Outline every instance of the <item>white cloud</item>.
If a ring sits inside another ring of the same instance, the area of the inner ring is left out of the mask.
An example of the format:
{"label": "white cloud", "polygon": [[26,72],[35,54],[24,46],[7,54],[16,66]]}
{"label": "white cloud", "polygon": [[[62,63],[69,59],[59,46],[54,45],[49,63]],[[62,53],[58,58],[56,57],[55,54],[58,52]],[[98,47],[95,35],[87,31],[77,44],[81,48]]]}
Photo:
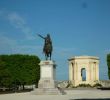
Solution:
{"label": "white cloud", "polygon": [[8,17],[11,22],[14,22],[19,25],[21,24],[24,25],[25,23],[23,19],[16,13],[11,13],[7,15],[9,16]]}
{"label": "white cloud", "polygon": [[[7,35],[3,33],[5,33],[5,29],[4,32],[0,32],[0,54],[5,54],[9,53],[10,54],[15,53],[19,53],[32,54],[36,54],[40,53],[41,49],[41,47],[39,46],[34,45],[22,44],[22,46],[19,42],[19,40],[15,40],[11,38],[7,37],[9,36],[4,36]],[[14,12],[9,12],[5,10],[0,10],[0,18],[4,18],[3,19],[8,21],[11,25],[13,25],[14,28],[18,29],[25,35],[25,39],[22,41],[26,41],[24,42],[25,44],[27,40],[32,40],[36,38],[32,35],[32,31],[31,30],[27,25],[26,20],[25,22],[24,18],[20,17],[22,16],[20,15],[19,14],[15,12],[13,13]]]}
{"label": "white cloud", "polygon": [[14,54],[18,53],[25,54],[35,54],[39,55],[40,53],[40,56],[42,52],[41,51],[42,47],[40,46],[33,45],[23,44],[24,45],[19,44],[19,41],[12,39],[3,35],[5,33],[1,32],[0,33],[0,54],[8,54],[6,53],[10,54]]}
{"label": "white cloud", "polygon": [[10,45],[8,44],[12,45],[16,44],[16,41],[11,39],[10,39],[7,37],[3,35],[3,31],[1,34],[0,32],[0,44],[6,44]]}
{"label": "white cloud", "polygon": [[26,39],[31,40],[36,38],[31,34],[33,33],[31,29],[30,30],[30,26],[29,28],[26,22],[22,16],[16,12],[9,12],[5,10],[0,10],[0,17],[4,18],[4,19],[9,21],[11,25],[13,25],[14,28],[18,29],[25,35]]}
{"label": "white cloud", "polygon": [[22,31],[23,34],[24,32],[26,39],[30,39],[29,40],[36,38],[33,36],[32,35],[32,31],[31,30],[27,25],[25,21],[18,13],[14,12],[15,13],[8,13],[7,18],[9,21],[11,25],[14,25],[12,26]]}
{"label": "white cloud", "polygon": [[26,39],[31,40],[35,39],[35,38],[32,34],[32,30],[30,28],[27,24],[23,17],[16,12],[10,12],[2,10],[0,10],[0,17],[7,19],[10,23],[12,25],[13,25],[14,28],[18,29],[25,35]]}
{"label": "white cloud", "polygon": [[12,53],[13,48],[16,44],[16,41],[8,38],[9,37],[4,36],[3,33],[0,33],[0,54],[3,53]]}
{"label": "white cloud", "polygon": [[41,47],[40,46],[30,45],[16,45],[13,50],[14,53],[18,53],[31,54],[35,54],[40,53],[41,49]]}

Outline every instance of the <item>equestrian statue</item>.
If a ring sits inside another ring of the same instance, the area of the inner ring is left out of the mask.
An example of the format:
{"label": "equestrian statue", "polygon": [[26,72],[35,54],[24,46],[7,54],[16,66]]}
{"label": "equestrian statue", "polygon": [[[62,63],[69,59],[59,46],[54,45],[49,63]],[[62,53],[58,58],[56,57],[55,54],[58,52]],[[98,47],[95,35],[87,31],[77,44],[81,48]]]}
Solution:
{"label": "equestrian statue", "polygon": [[53,48],[52,45],[52,41],[50,37],[50,33],[49,35],[48,33],[46,37],[41,36],[43,35],[38,34],[38,36],[42,38],[43,40],[44,38],[44,43],[43,52],[45,55],[45,59],[48,60],[48,57],[50,61],[51,59],[52,52]]}

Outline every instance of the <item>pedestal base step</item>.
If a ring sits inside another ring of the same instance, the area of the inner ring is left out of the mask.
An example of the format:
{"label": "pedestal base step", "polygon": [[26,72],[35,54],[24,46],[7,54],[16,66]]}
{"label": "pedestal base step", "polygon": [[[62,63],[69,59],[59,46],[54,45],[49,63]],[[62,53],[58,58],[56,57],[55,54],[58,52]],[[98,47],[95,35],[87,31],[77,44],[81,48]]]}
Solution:
{"label": "pedestal base step", "polygon": [[66,93],[64,92],[63,91],[58,89],[59,88],[39,88],[35,89],[35,90],[31,92],[31,94],[36,95],[62,95]]}

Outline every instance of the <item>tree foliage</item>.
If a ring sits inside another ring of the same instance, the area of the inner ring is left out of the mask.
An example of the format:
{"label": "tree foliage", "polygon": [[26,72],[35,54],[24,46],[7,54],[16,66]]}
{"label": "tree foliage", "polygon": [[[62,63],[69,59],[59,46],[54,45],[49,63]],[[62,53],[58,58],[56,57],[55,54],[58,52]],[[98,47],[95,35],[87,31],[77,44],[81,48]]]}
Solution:
{"label": "tree foliage", "polygon": [[108,70],[108,74],[110,80],[110,54],[108,54],[107,56],[107,60]]}
{"label": "tree foliage", "polygon": [[13,85],[20,86],[22,85],[24,88],[24,85],[37,84],[40,77],[40,69],[39,64],[40,60],[37,56],[29,55],[13,54],[15,55],[0,55],[0,86],[3,87],[12,87]]}

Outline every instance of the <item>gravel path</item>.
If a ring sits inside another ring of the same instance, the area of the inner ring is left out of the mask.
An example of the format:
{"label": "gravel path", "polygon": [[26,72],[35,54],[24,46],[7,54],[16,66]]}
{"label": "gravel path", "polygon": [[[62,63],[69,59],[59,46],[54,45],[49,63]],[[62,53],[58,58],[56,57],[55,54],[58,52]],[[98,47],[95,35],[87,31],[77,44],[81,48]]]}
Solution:
{"label": "gravel path", "polygon": [[33,95],[29,93],[31,92],[25,93],[21,93],[7,94],[0,95],[0,100],[94,100],[92,99],[99,100],[110,100],[110,90],[102,90],[104,91],[100,90],[66,90],[64,91],[68,94],[64,95]]}

